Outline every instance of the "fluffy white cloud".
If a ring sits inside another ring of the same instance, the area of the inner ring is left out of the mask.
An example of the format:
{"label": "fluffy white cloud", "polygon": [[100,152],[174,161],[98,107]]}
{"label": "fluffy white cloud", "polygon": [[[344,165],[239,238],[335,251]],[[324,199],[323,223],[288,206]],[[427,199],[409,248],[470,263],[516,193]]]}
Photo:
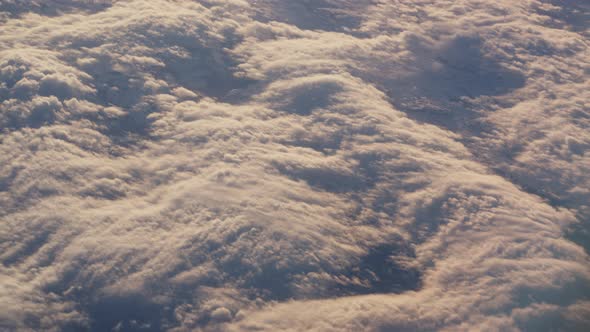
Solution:
{"label": "fluffy white cloud", "polygon": [[218,0],[196,1],[54,1],[0,2],[0,216],[0,329],[63,331],[315,330],[526,331],[587,329],[590,310],[590,278],[587,227],[590,216],[589,198],[588,45],[583,20],[585,4],[497,1],[260,1]]}

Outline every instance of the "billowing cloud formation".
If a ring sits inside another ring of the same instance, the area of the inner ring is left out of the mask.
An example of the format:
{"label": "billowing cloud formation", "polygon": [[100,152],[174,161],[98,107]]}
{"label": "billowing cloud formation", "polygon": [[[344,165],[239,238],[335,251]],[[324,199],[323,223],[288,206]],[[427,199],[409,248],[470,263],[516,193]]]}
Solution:
{"label": "billowing cloud formation", "polygon": [[590,326],[590,263],[588,256],[590,208],[590,148],[588,6],[580,2],[536,1],[306,1],[260,0],[0,1],[0,261],[0,330],[91,331],[259,331],[414,330],[423,331],[584,331]]}

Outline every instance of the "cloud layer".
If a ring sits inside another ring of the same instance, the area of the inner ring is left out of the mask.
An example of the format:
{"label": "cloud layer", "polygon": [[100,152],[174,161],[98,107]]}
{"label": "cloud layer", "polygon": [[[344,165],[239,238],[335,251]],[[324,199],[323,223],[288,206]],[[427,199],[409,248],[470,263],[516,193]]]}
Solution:
{"label": "cloud layer", "polygon": [[8,1],[0,3],[0,330],[93,331],[387,331],[406,330],[429,331],[584,331],[590,326],[590,273],[588,225],[590,218],[590,148],[588,6],[581,2],[535,1],[323,1],[242,0]]}

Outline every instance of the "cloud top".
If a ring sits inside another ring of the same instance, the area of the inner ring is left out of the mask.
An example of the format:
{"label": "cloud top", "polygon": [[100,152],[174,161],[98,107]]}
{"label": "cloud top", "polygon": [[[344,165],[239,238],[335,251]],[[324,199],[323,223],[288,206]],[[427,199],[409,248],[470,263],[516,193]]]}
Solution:
{"label": "cloud top", "polygon": [[84,0],[16,1],[0,1],[0,329],[62,331],[360,331],[416,330],[421,331],[585,331],[590,324],[590,274],[588,252],[589,188],[588,36],[583,3],[490,1],[304,1],[178,0],[88,1]]}

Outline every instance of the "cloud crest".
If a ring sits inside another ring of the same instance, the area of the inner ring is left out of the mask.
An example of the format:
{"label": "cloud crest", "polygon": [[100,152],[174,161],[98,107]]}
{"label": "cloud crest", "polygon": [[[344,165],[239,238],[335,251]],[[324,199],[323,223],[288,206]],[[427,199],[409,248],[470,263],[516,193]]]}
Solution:
{"label": "cloud crest", "polygon": [[0,256],[0,329],[66,331],[316,330],[522,331],[585,330],[590,324],[590,264],[588,256],[589,185],[588,32],[582,20],[585,4],[532,1],[517,6],[513,1],[346,1],[218,0],[196,1],[104,1],[58,0],[45,2],[0,2]]}

